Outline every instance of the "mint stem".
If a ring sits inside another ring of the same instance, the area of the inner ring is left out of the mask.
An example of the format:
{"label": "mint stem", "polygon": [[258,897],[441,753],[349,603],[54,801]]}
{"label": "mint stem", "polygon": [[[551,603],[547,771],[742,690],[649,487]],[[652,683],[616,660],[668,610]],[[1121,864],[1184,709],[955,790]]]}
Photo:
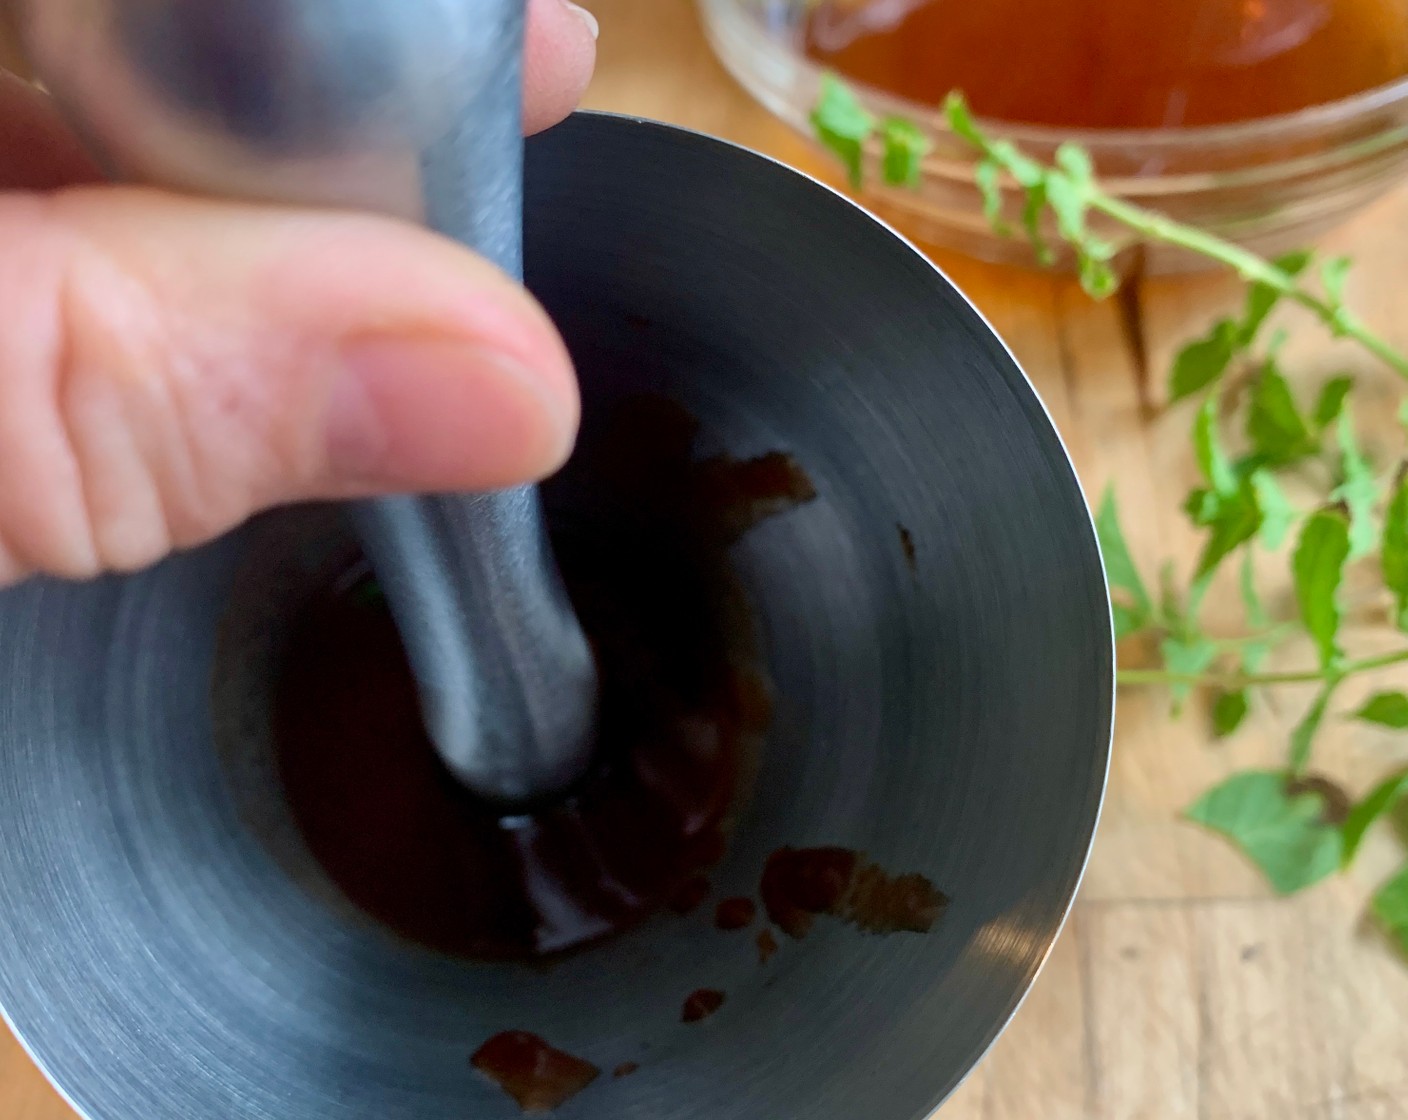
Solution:
{"label": "mint stem", "polygon": [[1117,671],[1117,682],[1122,685],[1185,684],[1197,686],[1213,686],[1233,691],[1248,687],[1267,685],[1320,682],[1375,670],[1408,661],[1408,649],[1321,669],[1270,673],[1182,673],[1157,669],[1122,669]]}
{"label": "mint stem", "polygon": [[1352,338],[1402,376],[1408,379],[1408,357],[1348,313],[1340,302],[1323,299],[1299,285],[1293,276],[1256,254],[1198,229],[1108,195],[1098,188],[1088,191],[1087,200],[1091,208],[1106,215],[1144,238],[1182,248],[1223,264],[1237,272],[1245,281],[1263,284],[1316,315],[1334,334]]}

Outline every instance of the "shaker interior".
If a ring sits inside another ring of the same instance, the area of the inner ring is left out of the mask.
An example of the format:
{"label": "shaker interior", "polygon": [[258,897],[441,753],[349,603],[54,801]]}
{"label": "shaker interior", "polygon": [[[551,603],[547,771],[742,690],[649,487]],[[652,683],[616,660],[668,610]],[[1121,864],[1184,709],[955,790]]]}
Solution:
{"label": "shaker interior", "polygon": [[[756,894],[765,859],[780,846],[846,845],[897,871],[920,871],[952,899],[932,933],[875,937],[827,920],[761,965],[751,935],[720,933],[706,916],[661,915],[618,939],[545,967],[465,962],[406,945],[348,908],[299,845],[268,763],[268,689],[290,609],[340,564],[351,539],[335,508],[289,509],[135,577],[78,585],[41,581],[0,595],[0,805],[1,1002],[26,1045],[78,1107],[97,1120],[511,1118],[519,1109],[469,1066],[468,1055],[500,1030],[527,1029],[608,1071],[559,1113],[617,1120],[773,1120],[786,1115],[923,1117],[956,1086],[1006,1022],[1051,947],[1083,869],[1103,790],[1111,726],[1113,656],[1108,603],[1091,521],[1064,449],[1033,390],[980,315],[920,255],[841,197],[759,156],[667,126],[585,113],[529,144],[527,280],[563,330],[583,377],[587,447],[620,401],[642,391],[671,397],[701,421],[700,453],[790,452],[811,478],[819,498],[759,526],[733,550],[778,704],[752,795],[714,882],[714,898]],[[702,987],[726,993],[723,1008],[702,1023],[680,1022],[684,997]],[[545,493],[553,517],[573,508],[578,467],[570,466]]]}

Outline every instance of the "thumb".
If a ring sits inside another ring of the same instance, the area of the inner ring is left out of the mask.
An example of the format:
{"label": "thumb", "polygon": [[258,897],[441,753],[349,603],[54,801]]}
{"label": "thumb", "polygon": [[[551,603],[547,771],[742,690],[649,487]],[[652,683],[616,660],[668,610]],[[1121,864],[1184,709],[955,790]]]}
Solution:
{"label": "thumb", "polygon": [[71,577],[135,568],[216,536],[265,506],[292,501],[397,492],[495,489],[539,478],[561,465],[574,439],[579,403],[570,359],[550,323],[530,297],[490,265],[430,234],[374,217],[281,211],[184,199],[151,191],[98,187],[46,195],[0,195],[0,481],[0,583],[41,571]]}

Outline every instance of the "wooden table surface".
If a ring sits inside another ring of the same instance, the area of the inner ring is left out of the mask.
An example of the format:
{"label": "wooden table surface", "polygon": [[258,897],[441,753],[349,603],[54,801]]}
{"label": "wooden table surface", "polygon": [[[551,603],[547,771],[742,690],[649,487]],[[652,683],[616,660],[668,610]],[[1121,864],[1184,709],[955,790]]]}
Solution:
{"label": "wooden table surface", "polygon": [[[1264,703],[1232,742],[1214,745],[1197,716],[1171,723],[1159,692],[1122,692],[1114,764],[1101,832],[1080,899],[1046,970],[1010,1029],[942,1113],[945,1120],[1039,1120],[1153,1118],[1172,1120],[1354,1120],[1408,1116],[1408,974],[1363,921],[1367,895],[1394,865],[1393,842],[1376,836],[1353,874],[1287,902],[1271,898],[1262,881],[1224,846],[1179,821],[1176,814],[1204,789],[1238,767],[1277,764],[1303,695]],[[1216,279],[1151,282],[1140,295],[1147,364],[1142,367],[1114,304],[1094,305],[1062,278],[1002,270],[938,254],[936,259],[985,312],[1021,358],[1066,439],[1090,495],[1116,481],[1135,557],[1150,569],[1169,556],[1188,566],[1195,546],[1176,506],[1192,480],[1186,412],[1160,410],[1161,387],[1171,350],[1231,301],[1233,288]],[[830,179],[828,163],[749,100],[727,77],[704,44],[691,0],[588,0],[602,20],[601,66],[588,103],[678,122],[744,142]],[[1350,288],[1353,304],[1400,346],[1408,346],[1408,320],[1393,314],[1408,235],[1407,191],[1392,196],[1329,238],[1327,245],[1360,261]],[[1327,769],[1360,792],[1404,753],[1393,737],[1360,727],[1334,727],[1319,748]],[[0,1119],[71,1120],[73,1115],[0,1030]],[[1319,343],[1312,331],[1291,343],[1296,368],[1317,381],[1333,370],[1363,368],[1354,352]],[[1394,401],[1395,387],[1368,373],[1362,397]]]}

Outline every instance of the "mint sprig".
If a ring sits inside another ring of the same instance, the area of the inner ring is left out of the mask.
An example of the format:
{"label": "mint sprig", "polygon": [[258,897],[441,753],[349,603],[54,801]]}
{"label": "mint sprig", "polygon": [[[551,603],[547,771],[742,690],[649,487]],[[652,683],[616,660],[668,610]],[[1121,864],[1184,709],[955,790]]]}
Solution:
{"label": "mint sprig", "polygon": [[[1049,211],[1060,238],[1075,252],[1082,284],[1094,297],[1105,298],[1118,287],[1118,277],[1110,263],[1122,249],[1144,241],[1180,248],[1226,266],[1251,285],[1256,319],[1263,321],[1280,301],[1289,300],[1308,310],[1337,336],[1352,339],[1403,376],[1408,378],[1408,357],[1368,328],[1345,305],[1345,288],[1351,263],[1342,257],[1319,264],[1320,291],[1300,282],[1315,258],[1306,251],[1273,262],[1237,245],[1154,211],[1136,206],[1102,189],[1088,153],[1073,144],[1061,145],[1051,165],[1035,160],[1009,141],[990,137],[974,118],[962,93],[951,92],[942,109],[950,131],[974,148],[976,179],[993,217],[1002,219],[1004,183],[1011,183],[1023,194],[1022,221],[1039,259],[1048,264],[1054,259],[1039,218]],[[895,151],[925,132],[917,125],[897,131],[894,120],[881,125],[838,75],[826,74],[812,118],[819,139],[843,161],[856,188],[864,185],[865,152],[873,145],[880,148],[885,181],[894,187],[914,184],[913,160]],[[1093,217],[1102,217],[1118,234],[1118,240],[1095,228]],[[1010,233],[1010,224],[999,220],[997,232]]]}
{"label": "mint sprig", "polygon": [[[1408,356],[1368,328],[1347,305],[1353,263],[1301,250],[1271,260],[1105,191],[1087,152],[1068,143],[1046,163],[987,131],[956,92],[942,106],[942,121],[972,152],[974,180],[989,224],[1003,237],[1023,231],[1041,263],[1055,264],[1057,244],[1068,248],[1086,292],[1102,299],[1117,289],[1123,251],[1145,243],[1172,246],[1221,264],[1247,282],[1244,304],[1177,352],[1168,380],[1169,407],[1195,402],[1189,448],[1203,478],[1182,505],[1203,543],[1185,586],[1166,563],[1152,592],[1123,531],[1116,494],[1107,489],[1096,516],[1119,639],[1141,636],[1137,649],[1159,651],[1156,664],[1120,665],[1120,684],[1165,686],[1176,714],[1194,697],[1205,696],[1212,733],[1220,737],[1237,733],[1260,691],[1285,685],[1316,686],[1287,734],[1283,768],[1236,773],[1189,807],[1187,818],[1223,837],[1259,867],[1278,893],[1300,891],[1350,864],[1373,826],[1408,797],[1408,770],[1394,770],[1356,803],[1328,779],[1307,775],[1316,743],[1347,680],[1408,662],[1408,646],[1354,657],[1350,629],[1387,616],[1394,631],[1408,633],[1408,438],[1385,469],[1365,452],[1354,421],[1354,379],[1341,373],[1323,382],[1312,401],[1298,401],[1279,359],[1284,330],[1266,334],[1278,312],[1297,307],[1335,337],[1350,340],[1392,373],[1408,378]],[[856,188],[873,164],[889,187],[911,188],[921,184],[931,133],[909,121],[876,118],[839,77],[827,75],[813,116],[818,136],[843,162]],[[1203,596],[1238,556],[1237,588],[1243,605],[1244,633],[1210,634],[1198,616]],[[1377,891],[1370,910],[1408,956],[1408,866]],[[1386,732],[1408,731],[1408,693],[1384,688],[1343,716]],[[1286,575],[1292,596],[1263,595],[1258,572],[1277,567]],[[1343,589],[1353,569],[1359,586],[1377,576],[1358,614]],[[1293,650],[1293,668],[1267,669],[1272,654]],[[1408,437],[1407,400],[1398,413]]]}

